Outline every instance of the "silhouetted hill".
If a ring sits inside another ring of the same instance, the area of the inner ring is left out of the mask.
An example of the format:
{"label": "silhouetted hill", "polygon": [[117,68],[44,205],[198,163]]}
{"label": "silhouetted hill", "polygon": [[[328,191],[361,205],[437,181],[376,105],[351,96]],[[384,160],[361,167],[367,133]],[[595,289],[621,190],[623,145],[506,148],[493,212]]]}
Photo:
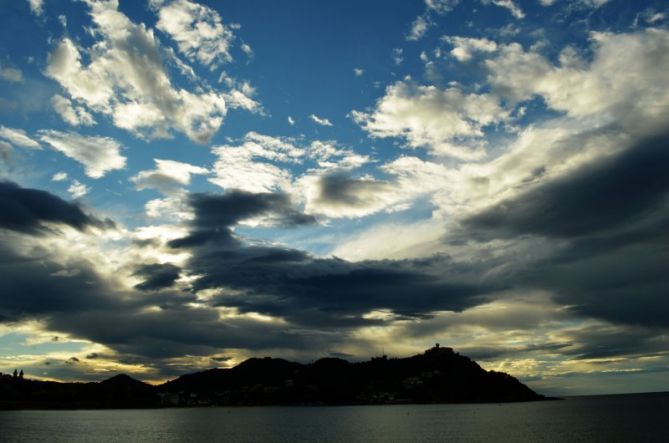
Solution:
{"label": "silhouetted hill", "polygon": [[0,378],[0,409],[87,409],[110,408],[140,408],[157,407],[161,405],[159,396],[154,387],[125,375],[118,375],[107,380],[97,383],[62,383],[13,378],[6,376]]}
{"label": "silhouetted hill", "polygon": [[435,347],[422,354],[402,359],[374,358],[368,362],[352,363],[334,358],[325,358],[306,365],[270,358],[248,360],[231,369],[216,369],[183,376],[159,386],[158,390],[173,404],[209,404],[232,405],[285,404],[337,404],[491,402],[528,401],[545,399],[508,374],[485,370],[473,361],[446,348]]}
{"label": "silhouetted hill", "polygon": [[324,358],[307,365],[274,358],[252,358],[231,369],[213,369],[182,376],[159,386],[152,386],[125,375],[118,375],[98,383],[60,383],[29,380],[8,376],[0,376],[0,409],[40,408],[47,409],[70,408],[139,408],[169,406],[244,405],[293,405],[496,402],[531,401],[545,399],[508,374],[484,370],[475,362],[449,348],[434,347],[421,354],[406,358],[377,357],[365,362],[350,363],[339,358]]}

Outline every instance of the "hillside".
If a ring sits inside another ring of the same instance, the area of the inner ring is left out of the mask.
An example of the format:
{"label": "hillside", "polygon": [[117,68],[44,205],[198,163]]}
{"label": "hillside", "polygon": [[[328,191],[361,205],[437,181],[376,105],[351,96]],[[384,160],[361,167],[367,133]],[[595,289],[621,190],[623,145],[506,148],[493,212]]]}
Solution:
{"label": "hillside", "polygon": [[309,364],[302,364],[276,358],[252,358],[230,369],[214,369],[182,376],[159,386],[149,385],[125,375],[119,375],[98,383],[66,383],[46,382],[6,376],[0,377],[0,409],[131,408],[186,406],[237,405],[306,405],[495,402],[533,401],[546,399],[508,374],[482,369],[476,362],[447,348],[436,347],[409,358],[376,357],[368,361],[352,363],[336,358],[324,358]]}

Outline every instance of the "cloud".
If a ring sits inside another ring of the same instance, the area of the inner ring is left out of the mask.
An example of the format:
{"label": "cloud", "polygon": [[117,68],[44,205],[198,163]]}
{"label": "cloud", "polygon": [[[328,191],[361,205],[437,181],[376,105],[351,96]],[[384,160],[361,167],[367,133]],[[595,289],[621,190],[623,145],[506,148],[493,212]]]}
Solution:
{"label": "cloud", "polygon": [[3,209],[0,216],[0,228],[6,229],[18,232],[37,235],[48,231],[49,224],[59,224],[66,225],[78,230],[84,230],[89,227],[104,227],[107,223],[87,214],[78,205],[64,201],[58,197],[45,191],[21,187],[14,183],[5,181],[0,183],[0,205]]}
{"label": "cloud", "polygon": [[497,45],[494,41],[484,38],[475,38],[452,36],[445,36],[441,39],[453,45],[453,48],[450,53],[459,61],[464,62],[468,61],[472,58],[473,53],[480,52],[486,53],[495,52],[497,49]]}
{"label": "cloud", "polygon": [[[230,48],[235,37],[231,27],[224,25],[219,14],[211,8],[186,0],[152,0],[148,3],[158,16],[157,29],[168,35],[177,43],[179,51],[191,60],[199,62],[206,66],[214,67],[231,61]],[[250,51],[249,45],[243,45],[248,48],[245,52]]]}
{"label": "cloud", "polygon": [[157,290],[170,287],[174,285],[175,281],[179,278],[181,270],[179,267],[169,263],[153,263],[138,266],[133,275],[143,278],[144,281],[134,286],[139,290],[146,291]]}
{"label": "cloud", "polygon": [[51,100],[52,105],[55,111],[62,117],[64,121],[71,125],[76,126],[82,125],[85,126],[91,126],[96,124],[95,120],[91,114],[82,106],[74,106],[70,100],[60,95],[54,95]]}
{"label": "cloud", "polygon": [[608,0],[578,0],[578,2],[585,6],[592,8],[598,8],[604,5],[610,1]]}
{"label": "cloud", "polygon": [[[524,19],[525,15],[521,8],[515,3],[511,0],[481,0],[484,5],[488,5],[490,4],[507,9],[515,18],[520,19]],[[602,1],[600,0],[593,0],[596,1]],[[603,1],[609,1],[605,0]]]}
{"label": "cloud", "polygon": [[0,157],[4,162],[9,163],[11,160],[11,155],[13,150],[12,145],[4,141],[0,140]]}
{"label": "cloud", "polygon": [[[165,359],[190,355],[212,355],[225,348],[265,349],[275,347],[303,346],[316,347],[309,338],[290,330],[283,324],[239,316],[222,319],[217,309],[188,306],[196,300],[186,293],[177,293],[165,287],[176,270],[170,266],[155,268],[141,267],[135,270],[148,279],[137,290],[123,287],[118,281],[97,271],[88,260],[76,260],[65,263],[55,250],[43,250],[36,255],[10,238],[0,237],[0,270],[3,275],[12,275],[12,279],[3,279],[0,303],[0,323],[26,321],[38,319],[44,329],[66,335],[71,338],[99,343],[97,349],[110,349],[108,357],[94,352],[96,358],[114,359],[119,367],[126,363],[126,370],[141,365],[145,371],[153,367],[159,369],[168,363]],[[63,274],[64,266],[74,266],[80,272]]]}
{"label": "cloud", "polygon": [[361,68],[354,68],[354,75],[358,77],[362,76],[364,74],[364,70]]}
{"label": "cloud", "polygon": [[53,130],[39,130],[40,140],[48,144],[53,148],[58,151],[80,163],[84,166],[86,174],[92,178],[101,178],[109,171],[123,168],[126,163],[126,158],[120,154],[121,146],[117,141],[111,138],[94,136],[94,137],[85,136],[72,132],[64,132]]}
{"label": "cloud", "polygon": [[178,248],[198,245],[220,240],[226,243],[234,242],[229,228],[243,221],[258,219],[267,224],[274,226],[295,226],[315,223],[315,219],[294,209],[288,195],[277,193],[251,193],[237,190],[233,190],[222,194],[192,194],[189,198],[189,203],[194,212],[194,219],[191,223],[192,227],[191,233],[186,237],[174,240],[170,242],[171,247]]}
{"label": "cloud", "polygon": [[435,12],[439,14],[444,14],[453,10],[460,2],[460,0],[425,0],[425,3],[427,10]]}
{"label": "cloud", "polygon": [[601,160],[592,165],[580,168],[572,173],[553,180],[548,180],[536,188],[501,202],[469,218],[465,222],[470,228],[480,228],[498,235],[514,235],[529,233],[560,237],[575,237],[600,233],[637,220],[640,215],[660,206],[669,190],[669,180],[661,165],[669,160],[669,136],[648,139],[612,158]]}
{"label": "cloud", "polygon": [[31,149],[42,149],[38,142],[29,137],[24,130],[20,129],[10,128],[0,125],[0,138],[4,139],[13,145]]}
{"label": "cloud", "polygon": [[412,24],[409,33],[406,38],[407,40],[411,41],[415,41],[421,39],[426,33],[429,28],[434,24],[431,20],[428,15],[421,15],[416,18]]}
{"label": "cloud", "polygon": [[29,5],[32,13],[37,16],[42,16],[44,12],[43,9],[43,0],[28,0]]}
{"label": "cloud", "polygon": [[212,152],[218,157],[214,165],[215,178],[210,178],[211,182],[225,189],[237,189],[252,192],[268,192],[281,189],[289,190],[292,179],[291,172],[273,163],[298,163],[305,154],[303,149],[295,146],[292,139],[268,136],[249,131],[245,136],[240,145],[224,145],[212,148]]}
{"label": "cloud", "polygon": [[179,189],[180,187],[190,185],[191,175],[196,174],[200,175],[209,173],[208,169],[185,163],[171,160],[153,159],[157,167],[153,170],[141,171],[130,179],[135,183],[138,189],[143,189],[154,188],[165,194],[171,193]]}
{"label": "cloud", "polygon": [[82,197],[88,193],[90,189],[89,187],[83,184],[76,180],[73,180],[71,184],[68,188],[68,192],[71,194],[72,198],[78,199]]}
{"label": "cloud", "polygon": [[335,172],[312,177],[304,183],[308,190],[306,197],[306,212],[320,214],[330,217],[358,217],[370,214],[386,208],[395,200],[391,183],[368,178],[354,178],[345,173]]}
{"label": "cloud", "polygon": [[485,127],[509,119],[509,114],[494,95],[486,94],[467,94],[458,87],[440,89],[434,86],[420,86],[407,81],[398,81],[387,88],[384,96],[377,102],[374,110],[368,113],[357,111],[351,113],[353,120],[373,137],[381,138],[390,137],[404,138],[408,146],[414,148],[426,148],[436,155],[444,155],[462,159],[477,159],[485,156],[485,150],[479,145]]}
{"label": "cloud", "polygon": [[206,143],[221,126],[227,111],[225,96],[211,90],[204,85],[195,92],[174,88],[166,70],[160,45],[153,32],[142,24],[135,24],[119,11],[117,1],[107,2],[88,0],[87,4],[94,23],[93,34],[97,39],[90,51],[90,63],[84,64],[80,51],[70,38],[64,37],[49,56],[45,74],[58,82],[69,94],[72,100],[85,105],[92,111],[110,116],[116,126],[145,137],[167,137],[172,130],[182,132],[195,142]]}
{"label": "cloud", "polygon": [[319,125],[324,126],[328,126],[330,127],[334,125],[327,118],[323,118],[318,116],[312,113],[309,117],[311,120]]}
{"label": "cloud", "polygon": [[392,51],[392,58],[395,65],[401,65],[404,60],[404,52],[402,48],[394,48]]}
{"label": "cloud", "polygon": [[433,19],[433,15],[443,15],[453,10],[460,2],[460,0],[425,0],[426,9],[424,13],[416,18],[412,23],[409,33],[406,37],[406,40],[411,41],[416,41],[421,39],[426,34],[430,27],[434,26],[436,24]]}
{"label": "cloud", "polygon": [[319,259],[297,250],[275,246],[245,243],[231,235],[232,226],[250,217],[256,217],[270,211],[284,224],[305,223],[304,216],[287,208],[285,197],[269,194],[265,195],[236,193],[222,196],[195,196],[191,201],[195,214],[188,237],[169,242],[173,248],[188,248],[193,255],[187,264],[188,271],[200,277],[193,282],[193,289],[197,292],[207,290],[221,292],[210,300],[214,303],[246,313],[254,312],[272,317],[278,317],[299,325],[323,328],[332,327],[350,327],[378,324],[379,320],[364,317],[371,311],[378,309],[390,309],[398,315],[422,316],[439,309],[458,309],[478,303],[479,297],[493,289],[485,284],[466,282],[469,272],[443,258],[427,259],[421,262],[368,262],[354,264],[337,259]]}
{"label": "cloud", "polygon": [[236,144],[231,144],[214,147],[212,151],[218,158],[214,165],[215,177],[210,179],[211,182],[225,189],[236,189],[251,192],[269,192],[279,190],[289,193],[295,191],[296,180],[290,167],[306,164],[313,164],[314,168],[307,170],[306,175],[317,175],[327,170],[356,168],[370,161],[369,157],[339,146],[335,142],[315,140],[305,146],[303,140],[287,137],[275,137],[249,132]]}
{"label": "cloud", "polygon": [[52,181],[58,182],[66,180],[68,178],[68,174],[65,172],[61,171],[56,173],[52,176]]}
{"label": "cloud", "polygon": [[485,62],[489,73],[488,80],[496,92],[509,99],[519,101],[528,100],[534,96],[541,96],[550,108],[576,118],[595,117],[619,122],[628,129],[643,132],[649,130],[649,126],[660,127],[669,105],[662,92],[669,84],[664,72],[669,68],[669,58],[662,56],[669,48],[669,31],[651,28],[640,32],[624,34],[592,33],[594,56],[589,64],[568,50],[562,52],[561,66],[555,66],[537,52],[525,52],[519,44],[513,44],[503,47],[498,56]]}
{"label": "cloud", "polygon": [[[382,211],[391,212],[408,209],[420,197],[431,193],[447,185],[449,172],[443,165],[424,161],[414,157],[400,157],[379,167],[380,172],[390,176],[384,179],[378,179],[368,174],[362,175],[354,171],[370,159],[351,153],[340,152],[342,158],[335,161],[319,161],[320,169],[312,170],[297,179],[297,188],[305,198],[305,212],[333,218],[349,218],[362,217]],[[315,147],[323,147],[314,142],[311,148]]]}
{"label": "cloud", "polygon": [[435,253],[435,248],[443,239],[445,232],[445,228],[442,221],[432,220],[422,220],[414,223],[386,223],[376,224],[351,235],[347,235],[346,238],[336,244],[332,251],[332,255],[349,261],[380,260],[391,260],[414,259],[429,256]]}
{"label": "cloud", "polygon": [[4,67],[0,65],[0,79],[10,82],[15,83],[19,83],[23,82],[23,75],[21,70],[17,68],[11,67]]}

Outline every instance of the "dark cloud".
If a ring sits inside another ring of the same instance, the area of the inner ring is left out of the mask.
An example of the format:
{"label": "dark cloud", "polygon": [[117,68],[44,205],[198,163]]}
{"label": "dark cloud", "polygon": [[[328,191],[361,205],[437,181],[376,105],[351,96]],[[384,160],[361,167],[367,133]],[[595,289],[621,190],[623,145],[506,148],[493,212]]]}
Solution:
{"label": "dark cloud", "polygon": [[44,223],[56,223],[68,225],[81,231],[90,226],[104,227],[112,222],[106,221],[101,221],[92,216],[87,214],[76,204],[67,202],[48,192],[35,189],[23,188],[12,182],[0,181],[0,228],[31,234],[39,234],[48,230]]}
{"label": "dark cloud", "polygon": [[379,320],[365,318],[364,314],[376,309],[388,309],[400,315],[415,317],[425,316],[436,310],[448,309],[459,310],[481,302],[487,293],[499,288],[481,282],[467,270],[458,268],[445,257],[420,261],[400,261],[352,263],[334,258],[316,258],[304,252],[288,248],[247,244],[233,237],[230,229],[234,224],[247,218],[269,213],[280,220],[304,222],[306,217],[287,206],[289,202],[283,195],[234,193],[220,196],[196,195],[190,200],[195,215],[189,236],[169,243],[173,247],[192,248],[193,257],[188,264],[188,271],[199,277],[192,287],[196,291],[213,288],[224,288],[229,290],[213,300],[218,305],[237,308],[242,312],[254,312],[281,317],[302,326],[349,327],[379,323]]}
{"label": "dark cloud", "polygon": [[356,208],[368,206],[376,200],[378,194],[390,191],[389,183],[377,181],[358,179],[353,178],[340,172],[320,176],[318,183],[318,188],[319,194],[314,202],[320,205],[354,207]]}
{"label": "dark cloud", "polygon": [[119,301],[110,285],[91,269],[89,264],[83,262],[67,270],[44,250],[42,255],[28,256],[18,255],[7,241],[0,241],[0,275],[9,276],[0,282],[0,321],[16,321],[24,318],[39,317],[56,313],[66,314],[94,309],[111,309],[118,305]]}
{"label": "dark cloud", "polygon": [[179,357],[187,355],[210,355],[225,349],[240,348],[254,350],[278,348],[295,348],[316,349],[323,340],[317,333],[310,334],[282,324],[265,322],[243,317],[235,317],[222,320],[219,313],[215,309],[187,307],[183,304],[165,309],[148,311],[139,309],[101,310],[76,313],[66,316],[54,316],[50,318],[49,325],[54,328],[104,344],[122,354],[140,356],[147,360]]}
{"label": "dark cloud", "polygon": [[152,264],[145,264],[137,267],[133,275],[141,277],[145,279],[142,283],[136,285],[135,287],[143,291],[156,290],[171,287],[178,278],[179,278],[181,269],[175,265],[167,263],[161,264],[156,263]]}
{"label": "dark cloud", "polygon": [[484,231],[487,235],[502,236],[513,236],[523,234],[535,234],[553,237],[571,238],[585,235],[596,234],[634,222],[664,203],[669,189],[669,175],[666,168],[669,163],[669,133],[643,141],[612,158],[599,161],[589,167],[585,167],[565,177],[552,181],[519,196],[503,202],[467,219],[462,223],[471,231]]}
{"label": "dark cloud", "polygon": [[542,258],[510,264],[514,272],[504,277],[509,285],[519,287],[536,287],[549,290],[556,295],[556,302],[569,306],[573,313],[628,324],[669,327],[669,281],[667,277],[669,258],[669,175],[666,170],[669,160],[669,136],[666,134],[648,139],[604,160],[583,168],[563,178],[545,183],[532,190],[487,209],[463,221],[463,231],[457,232],[460,237],[484,240],[515,238],[517,242],[528,236],[541,236],[550,240],[547,249],[535,252]]}
{"label": "dark cloud", "polygon": [[[243,247],[237,250],[217,251],[197,251],[189,266],[193,272],[202,276],[194,285],[195,290],[222,287],[237,290],[233,293],[220,296],[216,301],[222,305],[233,306],[244,312],[255,312],[282,317],[303,326],[318,327],[351,327],[375,324],[381,321],[365,318],[364,314],[374,310],[386,309],[403,316],[414,317],[425,316],[436,310],[460,310],[483,302],[486,294],[498,288],[456,275],[446,259],[422,270],[410,262],[377,262],[351,263],[335,259],[318,259],[294,250],[281,251],[276,248]],[[440,268],[444,276],[438,274],[435,268]]]}
{"label": "dark cloud", "polygon": [[289,197],[285,194],[277,193],[260,193],[256,194],[235,190],[220,194],[192,194],[189,199],[189,203],[195,214],[191,232],[188,236],[180,239],[173,240],[169,245],[175,248],[193,247],[210,241],[229,242],[234,242],[231,235],[230,228],[240,222],[252,218],[261,217],[273,225],[283,226],[287,227],[315,223],[315,219],[311,216],[302,213],[293,207]]}

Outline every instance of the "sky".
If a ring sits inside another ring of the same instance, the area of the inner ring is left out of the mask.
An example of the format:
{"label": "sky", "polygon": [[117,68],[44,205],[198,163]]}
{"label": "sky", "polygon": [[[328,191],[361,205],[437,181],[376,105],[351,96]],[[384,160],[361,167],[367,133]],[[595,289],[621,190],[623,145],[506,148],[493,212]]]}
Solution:
{"label": "sky", "polygon": [[199,0],[0,0],[0,373],[23,368],[27,377],[63,381],[100,380],[121,372],[155,383],[209,367],[231,367],[252,356],[271,356],[306,362],[328,356],[361,361],[380,354],[403,358],[440,343],[478,361],[484,368],[508,372],[543,394],[568,395],[669,390],[669,40],[669,7],[662,0],[336,0]]}

